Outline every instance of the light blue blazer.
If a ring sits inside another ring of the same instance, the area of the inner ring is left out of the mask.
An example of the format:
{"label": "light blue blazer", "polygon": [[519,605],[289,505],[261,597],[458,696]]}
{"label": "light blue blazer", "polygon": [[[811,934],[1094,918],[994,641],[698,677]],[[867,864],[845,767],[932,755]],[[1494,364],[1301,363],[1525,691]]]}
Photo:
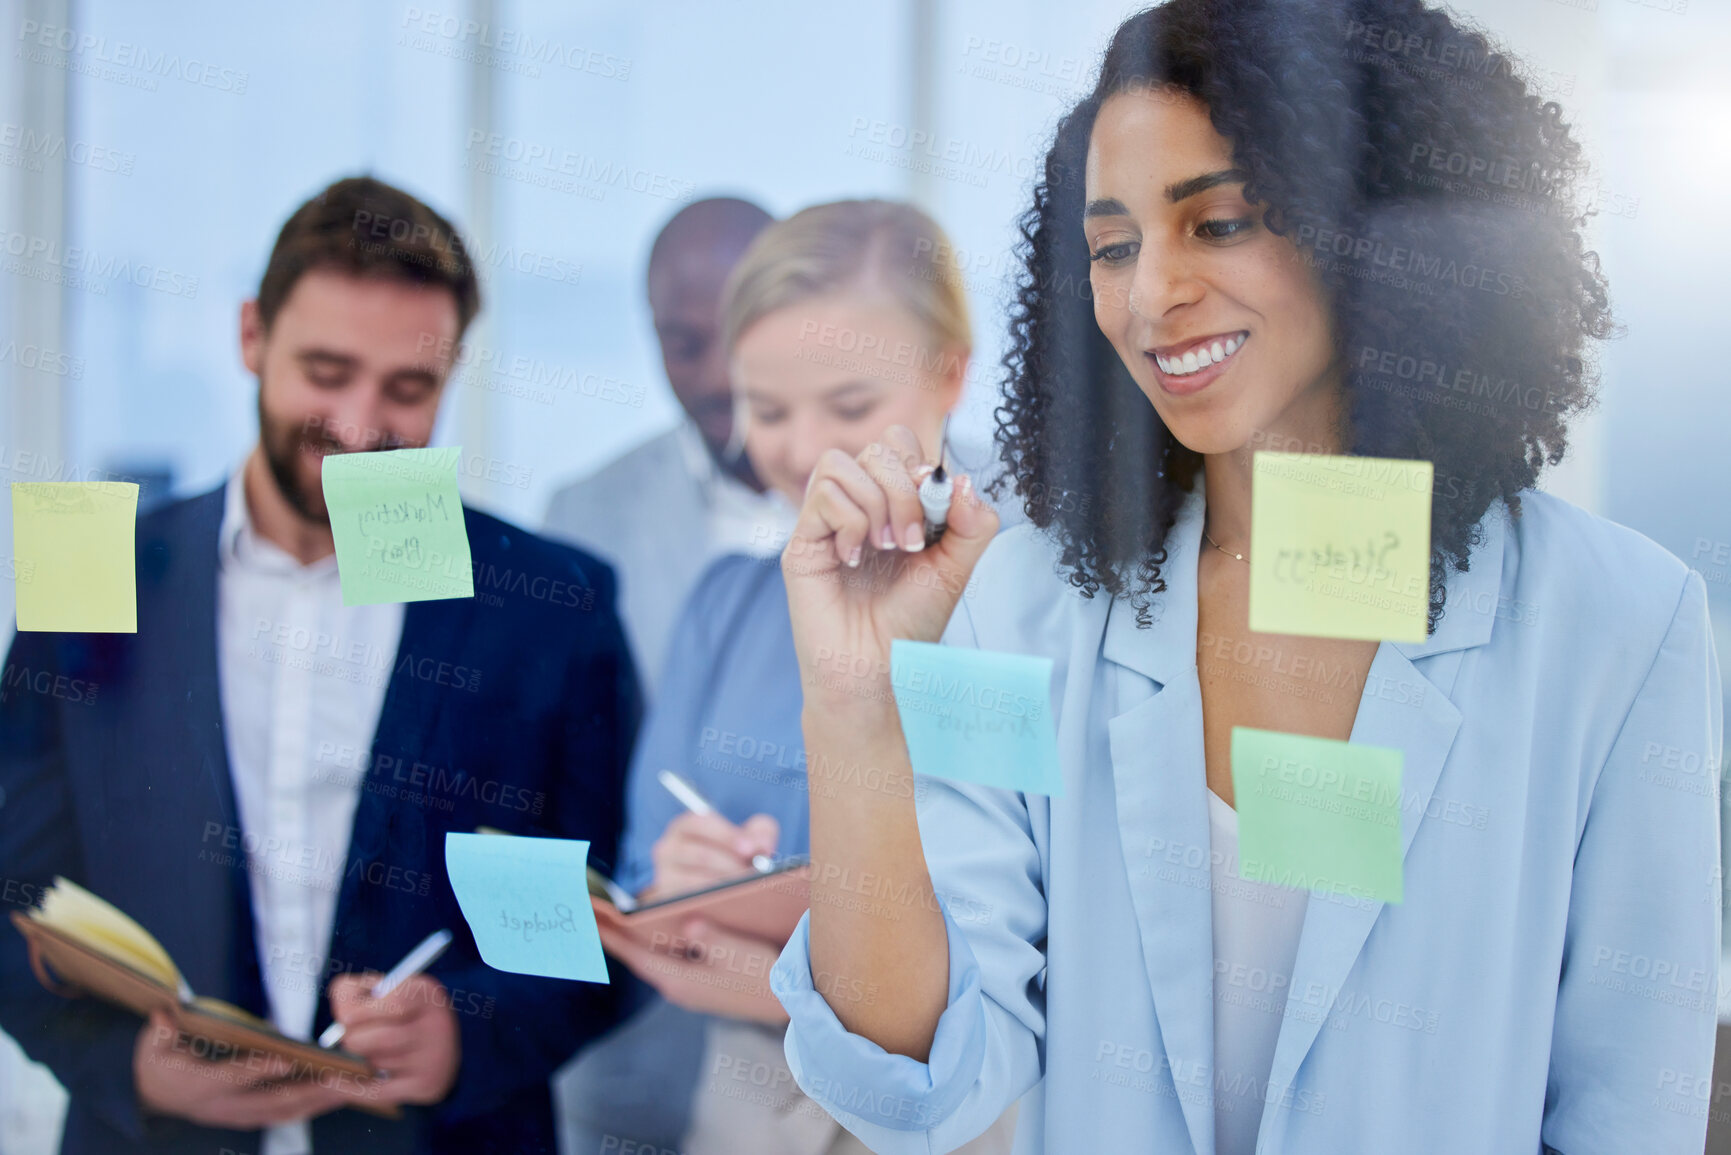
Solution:
{"label": "light blue blazer", "polygon": [[[1718,763],[1722,731],[1720,685],[1702,580],[1649,540],[1546,495],[1525,493],[1519,520],[1493,506],[1467,572],[1451,575],[1446,612],[1428,641],[1379,645],[1350,740],[1403,750],[1404,902],[1397,904],[1318,892],[1310,898],[1270,1075],[1257,1148],[1264,1155],[1485,1155],[1690,1153],[1703,1149],[1714,1038],[1719,938]],[[979,1133],[1023,1092],[1017,1152],[1214,1152],[1210,844],[1196,647],[1196,576],[1203,501],[1193,493],[1173,530],[1152,627],[1140,630],[1126,601],[1082,597],[1055,574],[1055,551],[1032,526],[1005,532],[989,549],[944,638],[948,644],[1051,657],[1064,795],[1057,799],[931,780],[919,814],[923,841],[949,929],[949,993],[927,1064],[889,1054],[843,1028],[812,982],[805,922],[773,970],[773,986],[792,1017],[786,1052],[800,1086],[879,1153],[946,1152]]]}

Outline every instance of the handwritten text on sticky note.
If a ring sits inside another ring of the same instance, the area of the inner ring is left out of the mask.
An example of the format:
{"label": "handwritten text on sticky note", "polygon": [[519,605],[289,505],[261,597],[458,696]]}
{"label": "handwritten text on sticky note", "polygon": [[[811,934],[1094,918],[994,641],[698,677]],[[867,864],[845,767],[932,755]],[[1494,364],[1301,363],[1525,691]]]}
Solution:
{"label": "handwritten text on sticky note", "polygon": [[1233,786],[1239,825],[1240,874],[1243,878],[1295,887],[1342,892],[1399,903],[1404,895],[1401,814],[1402,754],[1401,750],[1234,726],[1231,747]]}
{"label": "handwritten text on sticky note", "polygon": [[897,639],[892,643],[890,680],[915,773],[1027,792],[1062,795],[1055,730],[1050,707],[1051,659],[923,643]]}
{"label": "handwritten text on sticky note", "polygon": [[506,972],[603,983],[610,981],[586,884],[588,841],[448,832],[445,847],[446,869],[456,898],[487,966]]}
{"label": "handwritten text on sticky note", "polygon": [[1258,452],[1253,467],[1249,627],[1258,632],[1371,640],[1424,641],[1429,602],[1430,518],[1433,466],[1427,461]]}
{"label": "handwritten text on sticky note", "polygon": [[322,469],[323,490],[336,547],[344,604],[350,606],[474,596],[472,565],[457,481],[460,446],[341,454],[324,457]]}
{"label": "handwritten text on sticky note", "polygon": [[135,526],[139,487],[132,483],[105,482],[13,483],[11,489],[17,622],[19,631],[46,631],[136,633],[137,629],[135,565]]}

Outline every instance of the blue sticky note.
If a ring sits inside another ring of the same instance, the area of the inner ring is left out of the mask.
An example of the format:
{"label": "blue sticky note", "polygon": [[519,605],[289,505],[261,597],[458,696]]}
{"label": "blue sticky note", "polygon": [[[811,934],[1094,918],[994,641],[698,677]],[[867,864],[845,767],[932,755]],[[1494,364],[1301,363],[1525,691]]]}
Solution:
{"label": "blue sticky note", "polygon": [[454,892],[483,960],[491,967],[504,972],[604,983],[610,981],[586,885],[588,841],[448,832],[445,845],[446,868]]}
{"label": "blue sticky note", "polygon": [[1051,659],[930,644],[897,639],[892,642],[891,683],[914,772],[920,774],[1032,793],[1063,795],[1050,702]]}

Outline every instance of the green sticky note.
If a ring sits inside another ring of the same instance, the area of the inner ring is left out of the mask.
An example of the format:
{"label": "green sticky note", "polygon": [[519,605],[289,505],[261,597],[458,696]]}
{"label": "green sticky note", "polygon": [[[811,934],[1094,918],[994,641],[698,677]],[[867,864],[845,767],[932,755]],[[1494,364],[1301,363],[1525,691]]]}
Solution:
{"label": "green sticky note", "polygon": [[15,483],[11,485],[17,625],[19,631],[136,633],[135,526],[139,487],[132,483]]}
{"label": "green sticky note", "polygon": [[1054,725],[1050,708],[1051,659],[930,644],[897,639],[892,641],[891,682],[913,770],[920,774],[1052,796],[1062,796]]}
{"label": "green sticky note", "polygon": [[1239,833],[1240,877],[1294,887],[1342,892],[1398,903],[1403,899],[1403,864],[1400,803],[1403,756],[1401,750],[1235,726],[1232,731],[1231,764]]}
{"label": "green sticky note", "polygon": [[587,885],[588,841],[491,834],[446,832],[445,855],[448,878],[484,962],[493,969],[521,974],[604,983],[610,982]]}
{"label": "green sticky note", "polygon": [[1433,467],[1430,461],[1258,452],[1254,456],[1250,553],[1249,629],[1257,632],[1369,640],[1424,642],[1429,601],[1430,519]]}
{"label": "green sticky note", "polygon": [[456,478],[460,446],[352,453],[326,456],[322,464],[322,485],[336,548],[344,606],[473,597],[472,562]]}

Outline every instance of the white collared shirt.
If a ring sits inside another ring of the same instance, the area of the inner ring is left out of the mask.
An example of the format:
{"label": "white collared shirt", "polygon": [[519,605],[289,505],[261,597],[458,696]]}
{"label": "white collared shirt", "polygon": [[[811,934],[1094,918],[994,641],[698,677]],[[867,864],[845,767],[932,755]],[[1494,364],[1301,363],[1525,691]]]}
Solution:
{"label": "white collared shirt", "polygon": [[711,453],[694,423],[686,420],[676,430],[687,467],[704,493],[708,549],[712,558],[737,552],[765,558],[778,554],[785,545],[799,513],[780,493],[772,489],[759,493],[720,466]]}
{"label": "white collared shirt", "polygon": [[[403,625],[403,605],[343,606],[335,555],[305,566],[254,531],[244,493],[244,467],[229,480],[219,541],[218,598],[218,658],[225,741],[248,868],[257,950],[274,1025],[286,1035],[308,1040],[314,1023],[355,811]],[[264,1155],[303,1155],[311,1150],[310,1127],[304,1122],[267,1129]]]}

